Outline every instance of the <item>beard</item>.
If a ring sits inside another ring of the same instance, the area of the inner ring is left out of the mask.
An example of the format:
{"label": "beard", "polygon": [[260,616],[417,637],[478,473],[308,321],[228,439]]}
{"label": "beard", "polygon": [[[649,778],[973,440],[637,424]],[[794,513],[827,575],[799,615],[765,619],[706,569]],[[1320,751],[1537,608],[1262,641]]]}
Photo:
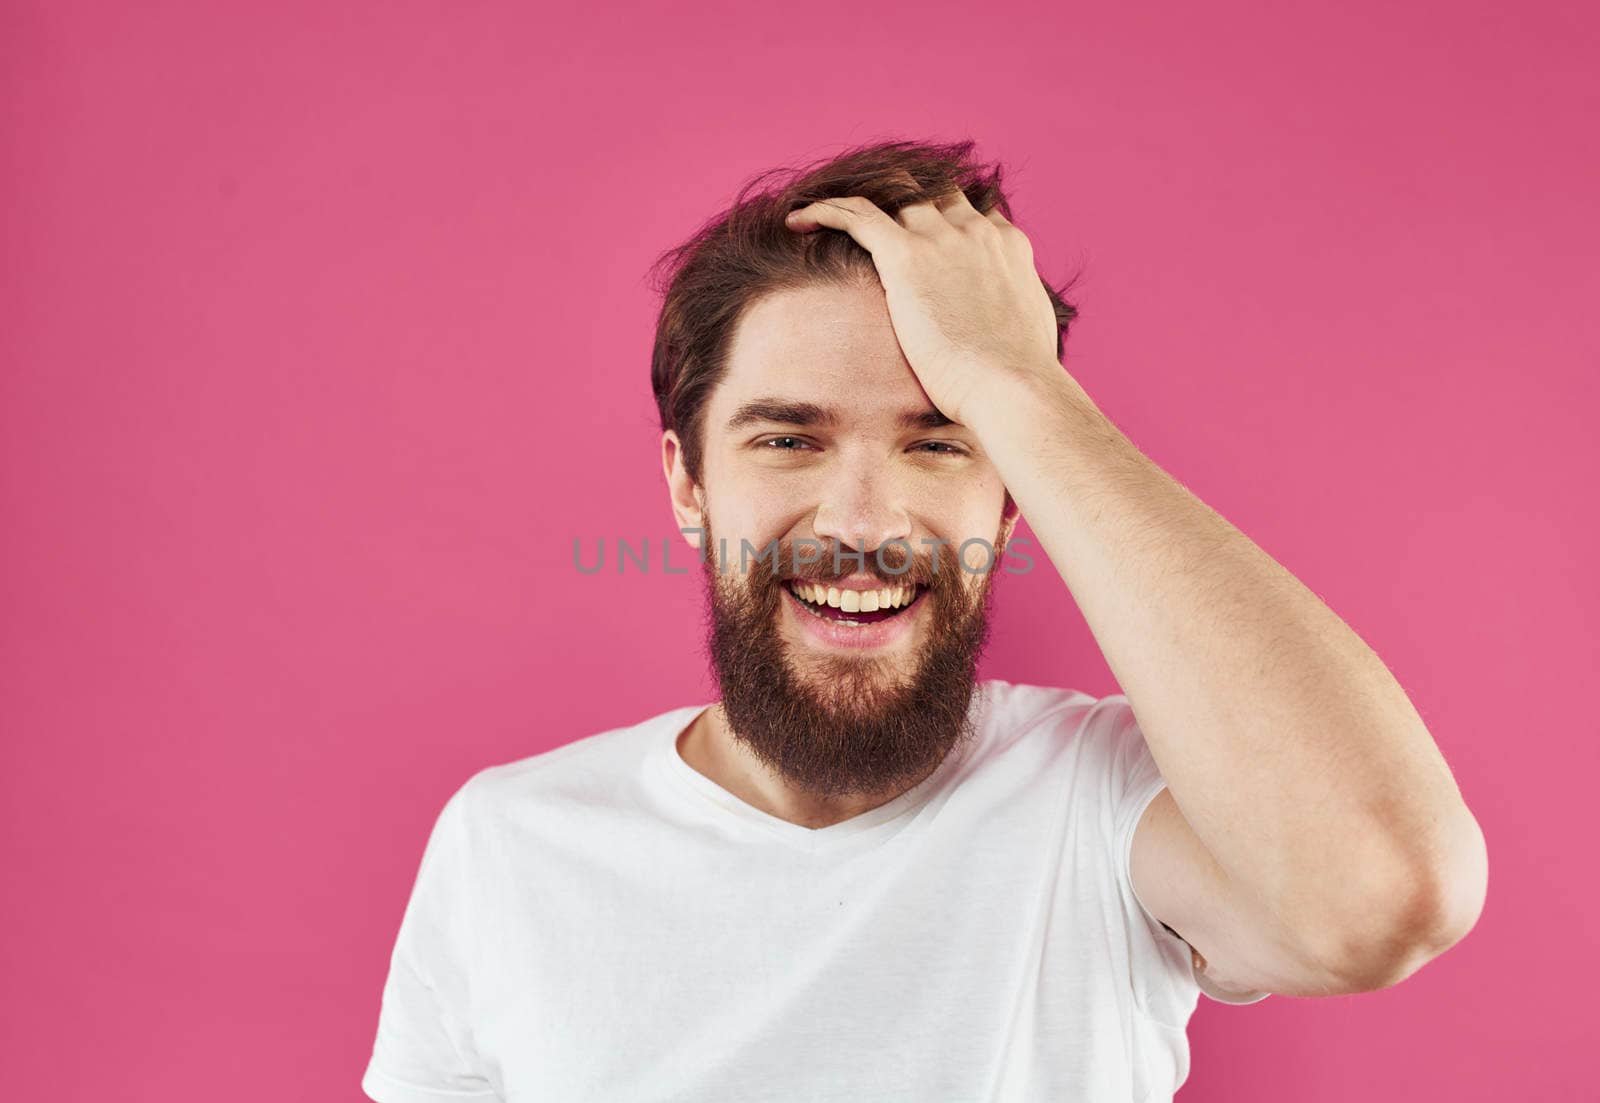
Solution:
{"label": "beard", "polygon": [[[1004,551],[997,532],[990,571],[975,575],[964,570],[951,544],[938,545],[934,556],[907,555],[897,544],[884,546],[882,569],[873,554],[834,557],[835,545],[826,545],[819,562],[797,565],[793,541],[778,541],[775,562],[753,557],[746,572],[733,556],[719,573],[716,541],[706,520],[702,558],[707,586],[707,651],[720,687],[722,708],[734,738],[790,787],[818,797],[898,794],[928,776],[954,747],[975,735],[969,712],[977,683],[976,666],[987,642],[994,570]],[[906,670],[904,654],[809,652],[791,643],[779,628],[787,581],[797,579],[825,584],[858,571],[875,575],[888,587],[916,582],[928,588],[918,597],[925,637]]]}

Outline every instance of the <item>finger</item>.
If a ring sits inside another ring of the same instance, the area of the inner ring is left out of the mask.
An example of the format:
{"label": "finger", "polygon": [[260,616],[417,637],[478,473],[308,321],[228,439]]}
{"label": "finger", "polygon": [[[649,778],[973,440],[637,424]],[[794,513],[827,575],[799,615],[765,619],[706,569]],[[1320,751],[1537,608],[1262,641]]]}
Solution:
{"label": "finger", "polygon": [[898,238],[908,232],[896,220],[863,196],[848,196],[817,201],[792,212],[786,217],[786,224],[793,230],[804,232],[822,227],[844,231],[874,255],[893,248]]}
{"label": "finger", "polygon": [[1021,229],[1011,222],[997,208],[987,212],[985,217],[1001,231],[1004,238],[1023,253],[1031,258],[1033,254],[1032,242]]}
{"label": "finger", "polygon": [[[898,207],[895,213],[896,219],[910,231],[923,234],[936,234],[950,227],[940,212],[933,196],[907,202]],[[915,194],[922,194],[923,189],[909,171],[900,170],[892,174],[891,178],[904,185]]]}
{"label": "finger", "polygon": [[896,211],[896,217],[909,231],[929,235],[947,231],[951,228],[951,224],[941,212],[934,200],[928,199],[905,204]]}
{"label": "finger", "polygon": [[938,201],[941,212],[948,222],[959,228],[963,228],[983,218],[982,214],[973,206],[963,190],[959,188],[941,197]]}
{"label": "finger", "polygon": [[996,207],[985,213],[984,217],[1004,233],[1006,237],[1023,236],[1023,232],[1006,218],[1004,214]]}

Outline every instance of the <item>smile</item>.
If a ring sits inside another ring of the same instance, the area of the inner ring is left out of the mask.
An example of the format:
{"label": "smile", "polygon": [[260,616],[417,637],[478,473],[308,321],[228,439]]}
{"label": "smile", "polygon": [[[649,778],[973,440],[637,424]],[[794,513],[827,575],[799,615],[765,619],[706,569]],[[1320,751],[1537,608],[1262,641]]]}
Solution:
{"label": "smile", "polygon": [[842,626],[863,626],[877,623],[900,616],[917,603],[927,587],[914,584],[895,585],[875,590],[840,589],[801,580],[790,580],[785,585],[804,611],[818,619]]}

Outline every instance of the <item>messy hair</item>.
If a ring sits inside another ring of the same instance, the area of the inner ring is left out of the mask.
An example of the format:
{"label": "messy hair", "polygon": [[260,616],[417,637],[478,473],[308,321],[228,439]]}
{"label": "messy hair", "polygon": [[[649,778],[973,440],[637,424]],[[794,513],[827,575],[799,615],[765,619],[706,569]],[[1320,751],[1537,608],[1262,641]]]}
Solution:
{"label": "messy hair", "polygon": [[[818,200],[854,195],[866,197],[892,216],[904,205],[949,195],[959,188],[980,214],[996,209],[1015,222],[1001,183],[1002,168],[973,159],[974,141],[945,144],[891,140],[856,147],[818,164],[770,169],[745,182],[729,209],[711,219],[683,243],[667,251],[650,267],[652,287],[662,297],[651,361],[652,385],[663,431],[675,430],[682,441],[684,467],[694,482],[701,482],[703,412],[708,398],[725,373],[727,352],[739,319],[754,302],[770,293],[818,283],[850,285],[877,273],[870,253],[845,232],[796,233],[785,225],[786,214]],[[1057,289],[1044,280],[1057,322],[1056,358],[1061,359],[1067,329],[1078,311],[1063,298],[1074,280]]]}

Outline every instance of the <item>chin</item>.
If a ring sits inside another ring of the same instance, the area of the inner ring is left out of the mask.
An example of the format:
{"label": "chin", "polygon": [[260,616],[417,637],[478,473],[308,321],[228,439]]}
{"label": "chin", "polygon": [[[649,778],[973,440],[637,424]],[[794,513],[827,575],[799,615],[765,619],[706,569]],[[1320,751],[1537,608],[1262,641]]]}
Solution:
{"label": "chin", "polygon": [[789,665],[791,677],[808,691],[814,700],[840,714],[863,714],[879,708],[884,700],[910,683],[913,672],[905,668],[908,659],[900,656],[838,653],[811,657]]}

